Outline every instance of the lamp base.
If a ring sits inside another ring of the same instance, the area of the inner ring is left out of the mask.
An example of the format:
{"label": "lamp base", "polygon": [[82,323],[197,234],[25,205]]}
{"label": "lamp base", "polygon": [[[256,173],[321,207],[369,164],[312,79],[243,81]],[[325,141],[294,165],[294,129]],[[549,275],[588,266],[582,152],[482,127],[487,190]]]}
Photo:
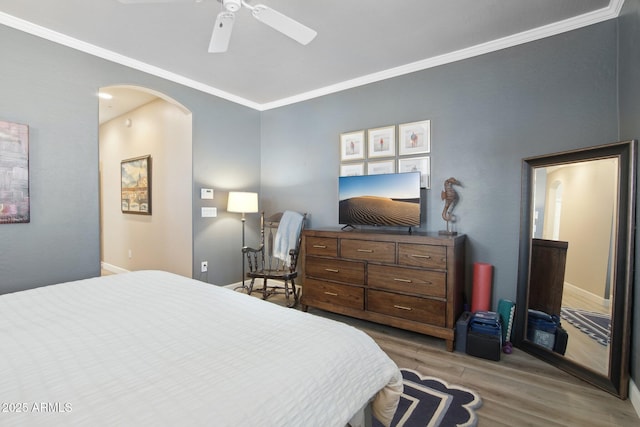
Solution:
{"label": "lamp base", "polygon": [[232,289],[235,291],[243,291],[244,293],[245,289],[247,293],[249,292],[250,288],[244,284],[244,281],[243,284]]}

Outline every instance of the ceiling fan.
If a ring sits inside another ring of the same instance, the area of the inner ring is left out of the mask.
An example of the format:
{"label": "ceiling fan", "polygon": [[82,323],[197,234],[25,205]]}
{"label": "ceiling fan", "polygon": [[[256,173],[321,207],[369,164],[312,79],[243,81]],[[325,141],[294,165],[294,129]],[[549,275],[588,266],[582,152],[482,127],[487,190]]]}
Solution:
{"label": "ceiling fan", "polygon": [[[295,20],[273,9],[261,4],[252,5],[244,0],[216,0],[222,4],[224,9],[217,16],[214,27],[208,50],[211,53],[221,53],[227,51],[232,31],[236,13],[243,7],[250,10],[253,16],[258,20],[296,41],[302,45],[306,45],[314,39],[317,34],[317,32]],[[117,0],[123,4],[146,3],[200,2],[204,0]]]}

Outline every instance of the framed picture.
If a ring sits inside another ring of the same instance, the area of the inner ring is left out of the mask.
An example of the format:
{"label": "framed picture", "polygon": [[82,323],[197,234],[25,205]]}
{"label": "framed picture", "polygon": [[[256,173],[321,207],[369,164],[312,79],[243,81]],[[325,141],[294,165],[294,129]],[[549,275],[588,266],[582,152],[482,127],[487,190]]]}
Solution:
{"label": "framed picture", "polygon": [[426,156],[424,157],[400,158],[398,162],[398,172],[401,173],[416,171],[421,172],[421,187],[429,189],[430,187],[430,157]]}
{"label": "framed picture", "polygon": [[30,223],[29,173],[29,129],[27,125],[4,121],[0,121],[0,190],[0,224],[17,223]]}
{"label": "framed picture", "polygon": [[367,169],[367,174],[370,175],[382,174],[395,173],[395,160],[385,160],[387,161],[368,162]]}
{"label": "framed picture", "polygon": [[340,176],[357,176],[364,175],[364,164],[362,161],[361,163],[347,164],[342,164],[340,167]]}
{"label": "framed picture", "polygon": [[340,134],[340,160],[344,161],[364,159],[365,145],[365,134],[363,130],[362,131],[358,131]]}
{"label": "framed picture", "polygon": [[121,161],[121,209],[123,213],[151,215],[151,156],[148,155]]}
{"label": "framed picture", "polygon": [[395,126],[388,126],[390,127],[385,127],[368,130],[368,149],[369,158],[380,157],[394,157],[396,152],[395,141]]}
{"label": "framed picture", "polygon": [[429,153],[431,148],[430,133],[430,120],[425,120],[425,121],[409,123],[399,125],[399,155],[411,155],[416,154]]}

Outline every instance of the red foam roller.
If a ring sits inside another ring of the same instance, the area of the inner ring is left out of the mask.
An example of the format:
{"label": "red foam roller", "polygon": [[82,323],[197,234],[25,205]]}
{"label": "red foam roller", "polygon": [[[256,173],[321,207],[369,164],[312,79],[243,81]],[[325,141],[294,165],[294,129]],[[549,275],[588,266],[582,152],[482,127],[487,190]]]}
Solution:
{"label": "red foam roller", "polygon": [[492,280],[492,264],[477,262],[474,265],[473,283],[472,292],[472,303],[471,308],[472,312],[481,311],[490,311],[491,292]]}

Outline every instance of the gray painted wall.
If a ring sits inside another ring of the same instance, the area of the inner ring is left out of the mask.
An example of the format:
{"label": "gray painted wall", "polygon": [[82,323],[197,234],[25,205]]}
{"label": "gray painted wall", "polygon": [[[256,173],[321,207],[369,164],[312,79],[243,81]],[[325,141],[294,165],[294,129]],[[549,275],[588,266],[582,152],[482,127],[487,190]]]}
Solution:
{"label": "gray painted wall", "polygon": [[[440,196],[443,181],[453,175],[465,185],[459,191],[461,200],[456,210],[458,231],[467,234],[467,289],[471,287],[472,265],[477,261],[494,264],[493,307],[501,297],[516,300],[520,209],[521,159],[528,157],[640,137],[640,83],[637,78],[640,38],[639,0],[626,0],[625,15],[621,19],[620,72],[618,77],[618,20],[613,20],[539,41],[286,107],[264,112],[262,116],[262,181],[261,197],[268,211],[293,208],[310,212],[310,227],[337,226],[337,181],[339,160],[338,135],[343,132],[428,119],[432,120],[432,189],[426,191],[426,230],[445,229],[440,215],[443,205]],[[635,311],[631,357],[632,376],[636,381],[640,366],[639,354],[640,314]],[[640,292],[635,292],[636,308],[640,303]]]}
{"label": "gray painted wall", "polygon": [[[621,22],[620,71],[618,75],[618,19],[525,45],[261,113],[143,73],[84,54],[0,25],[0,56],[4,57],[0,73],[0,119],[30,124],[32,223],[0,226],[0,293],[99,275],[97,100],[94,96],[99,87],[117,84],[139,85],[165,93],[193,111],[193,163],[194,277],[221,285],[239,280],[238,251],[241,230],[237,214],[225,214],[227,190],[260,191],[261,209],[271,212],[287,208],[309,211],[311,227],[337,225],[338,135],[342,132],[427,119],[432,119],[432,189],[426,192],[426,219],[423,229],[442,230],[440,190],[443,180],[452,175],[462,181],[457,230],[468,235],[467,260],[468,283],[475,260],[495,265],[493,300],[516,297],[521,158],[582,147],[639,136],[637,62],[639,0],[627,0]],[[250,214],[247,225],[247,242],[256,241],[257,214]],[[217,206],[219,218],[203,220],[199,215],[201,206]],[[215,188],[215,201],[206,203],[198,199],[201,186]],[[635,338],[631,361],[637,374],[640,365]],[[199,262],[209,260],[209,274],[199,275]],[[620,106],[618,102],[618,80],[620,76]]]}
{"label": "gray painted wall", "polygon": [[493,302],[501,298],[516,299],[520,207],[521,158],[617,141],[616,21],[609,22],[528,44],[266,112],[262,113],[262,199],[270,211],[289,207],[309,211],[311,227],[337,226],[337,181],[339,162],[339,134],[348,131],[430,119],[432,126],[432,189],[426,191],[426,223],[422,228],[429,230],[443,230],[441,191],[444,180],[454,175],[464,186],[458,189],[461,199],[456,209],[458,231],[467,234],[467,277],[471,278],[473,261],[487,262],[495,266]]}
{"label": "gray painted wall", "polygon": [[[637,75],[640,68],[640,57],[638,47],[640,43],[640,0],[626,0],[619,19],[619,79],[620,127],[620,139],[640,139],[640,80]],[[633,306],[632,322],[633,326],[631,348],[631,375],[637,385],[640,372],[640,344],[640,293],[639,289],[640,277],[640,262],[639,258],[640,250],[640,232],[636,235],[635,284],[635,291],[633,297]],[[640,224],[640,210],[636,209],[636,224]],[[640,187],[637,183],[636,192]]]}
{"label": "gray painted wall", "polygon": [[[451,175],[457,177],[465,186],[459,190],[461,200],[457,210],[459,231],[467,234],[467,286],[469,290],[473,261],[489,262],[494,265],[493,304],[500,298],[516,299],[521,167],[522,158],[640,137],[640,84],[636,71],[640,65],[637,48],[640,43],[640,0],[626,0],[621,18],[547,39],[290,106],[266,112],[262,114],[262,199],[271,211],[290,207],[311,212],[311,227],[336,226],[337,219],[338,135],[342,132],[427,119],[432,119],[432,189],[426,192],[426,230],[442,229],[440,193],[442,182]],[[640,366],[640,313],[634,311],[631,359],[632,377],[636,382]],[[640,306],[640,292],[635,291],[635,307]]]}
{"label": "gray painted wall", "polygon": [[[228,249],[239,247],[240,223],[238,215],[225,213],[226,190],[238,188],[258,190],[260,174],[260,113],[250,109],[162,79],[85,54],[0,25],[0,55],[3,59],[0,69],[0,119],[28,124],[30,128],[30,174],[31,220],[29,224],[0,225],[0,293],[100,275],[98,189],[98,101],[96,95],[100,87],[118,84],[130,84],[149,88],[163,93],[181,103],[193,113],[193,206],[176,207],[193,210],[194,219],[194,278],[201,259],[209,261],[209,274],[200,278],[208,282],[224,284],[239,280],[240,271],[234,272],[227,267],[230,263],[238,264],[238,253]],[[219,217],[214,220],[200,218],[200,186],[214,187],[217,191],[215,200],[205,205],[218,207]]]}

